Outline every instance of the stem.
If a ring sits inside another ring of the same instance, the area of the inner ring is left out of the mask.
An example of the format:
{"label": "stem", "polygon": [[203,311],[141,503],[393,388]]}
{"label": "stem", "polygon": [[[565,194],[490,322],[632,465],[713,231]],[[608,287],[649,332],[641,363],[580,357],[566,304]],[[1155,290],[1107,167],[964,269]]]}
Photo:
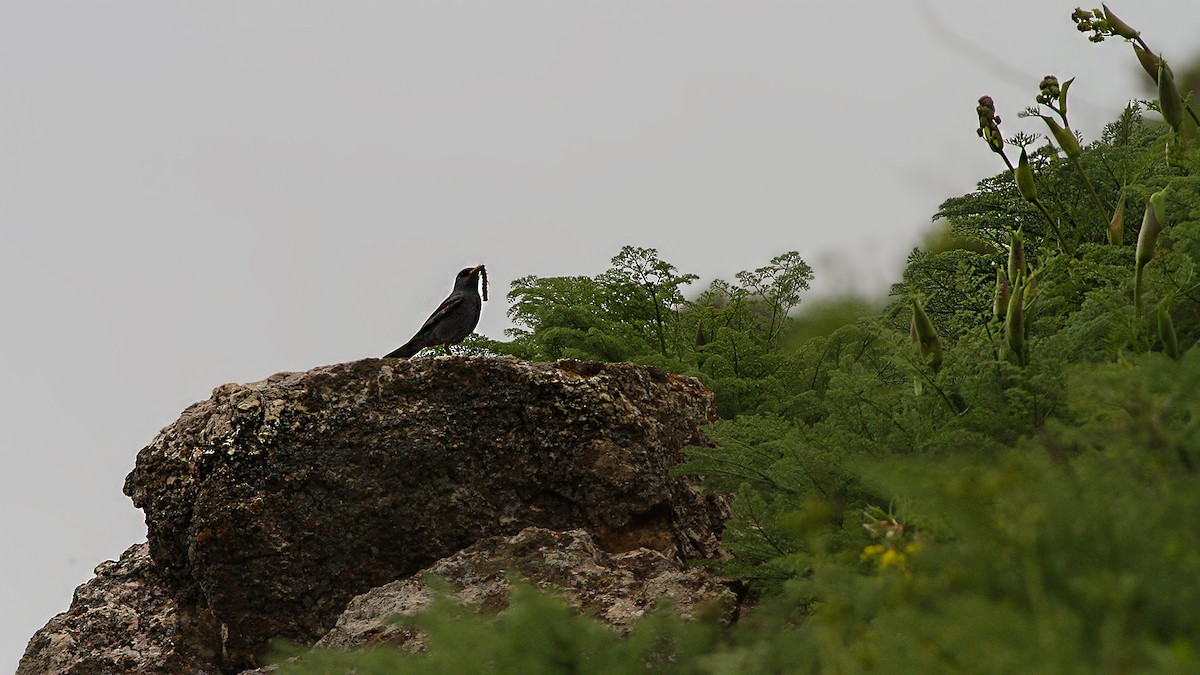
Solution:
{"label": "stem", "polygon": [[815,391],[817,386],[817,381],[819,377],[820,368],[822,365],[825,358],[829,351],[831,344],[827,341],[824,349],[814,368],[814,373],[810,389]]}
{"label": "stem", "polygon": [[941,387],[926,373],[920,370],[919,369],[918,375],[937,391],[943,401],[954,414],[961,414],[963,411],[958,408],[949,398]]}
{"label": "stem", "polygon": [[871,407],[887,419],[903,433],[907,435],[909,432],[903,425],[898,422],[892,414],[885,410],[869,399],[865,397],[861,391],[857,393],[858,399]]}
{"label": "stem", "polygon": [[1090,193],[1094,203],[1103,217],[1105,221],[1111,221],[1111,216],[1106,206],[1102,201],[1085,171],[1077,158],[1071,158],[1071,161],[1077,171],[1082,177]]}
{"label": "stem", "polygon": [[1004,161],[1010,172],[1015,172],[1015,168],[1005,153],[1001,150],[995,151],[1001,156]]}
{"label": "stem", "polygon": [[984,326],[994,353],[996,354],[996,358],[994,362],[997,378],[1001,377],[1001,372],[999,364],[1001,357],[1002,359],[1004,344],[997,344],[997,339],[991,329],[991,322],[989,322],[984,324]]}
{"label": "stem", "polygon": [[1140,315],[1142,304],[1141,298],[1142,292],[1142,268],[1137,268],[1135,271],[1134,284],[1134,298],[1135,314]]}
{"label": "stem", "polygon": [[1064,252],[1073,256],[1073,250],[1067,242],[1062,233],[1056,221],[1042,203],[1040,199],[1032,201],[1039,209],[1053,229]]}
{"label": "stem", "polygon": [[735,377],[741,377],[739,367],[739,358],[737,348],[737,341],[731,334],[730,341],[733,359],[733,366]]}
{"label": "stem", "polygon": [[757,532],[780,556],[786,556],[790,553],[784,550],[770,535],[763,526],[765,519],[760,517],[755,511],[752,503],[747,503],[747,507],[750,512],[751,518]]}
{"label": "stem", "polygon": [[665,358],[667,355],[663,325],[663,320],[661,314],[661,309],[655,288],[647,282],[648,291],[649,290],[654,307],[656,332],[660,345],[660,352]]}
{"label": "stem", "polygon": [[1200,118],[1190,104],[1185,107],[1189,114],[1198,126],[1200,126]]}

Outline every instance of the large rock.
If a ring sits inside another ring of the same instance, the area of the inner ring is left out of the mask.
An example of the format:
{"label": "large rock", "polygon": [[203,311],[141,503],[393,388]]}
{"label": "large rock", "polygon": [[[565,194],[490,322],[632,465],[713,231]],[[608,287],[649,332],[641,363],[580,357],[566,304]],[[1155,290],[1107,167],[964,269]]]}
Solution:
{"label": "large rock", "polygon": [[273,636],[309,644],[329,630],[351,597],[412,573],[487,536],[511,535],[528,526],[589,532],[600,550],[613,555],[644,548],[671,558],[707,557],[715,552],[726,505],[669,473],[682,460],[681,447],[704,441],[698,429],[714,416],[713,396],[695,381],[639,366],[568,362],[533,364],[505,358],[441,358],[410,361],[372,359],[272,377],[254,384],[221,386],[209,400],[191,406],[142,451],[124,489],[146,516],[151,556],[172,599],[190,615],[212,617],[212,622],[195,622],[185,639],[201,644],[219,640],[221,668],[228,673],[254,666]]}
{"label": "large rock", "polygon": [[143,543],[130,547],[118,561],[107,561],[98,566],[93,579],[77,588],[68,611],[56,616],[33,636],[19,665],[16,675],[104,675],[122,673],[137,673],[169,675],[188,673],[197,675],[218,673],[215,649],[219,649],[218,640],[185,639],[184,634],[216,636],[211,629],[196,629],[206,618],[181,609],[171,596],[150,559],[148,545]]}
{"label": "large rock", "polygon": [[586,613],[624,635],[656,602],[667,601],[679,615],[689,619],[710,606],[731,620],[737,605],[736,595],[703,567],[688,567],[656,550],[644,548],[613,554],[600,550],[589,533],[581,529],[558,532],[530,526],[513,537],[488,537],[408,578],[383,585],[353,599],[330,632],[319,641],[316,646],[343,649],[392,644],[414,650],[424,650],[424,635],[396,622],[394,617],[414,614],[432,601],[434,593],[428,583],[429,574],[449,584],[457,601],[495,612],[507,606],[512,573],[543,588],[553,588],[576,612]]}

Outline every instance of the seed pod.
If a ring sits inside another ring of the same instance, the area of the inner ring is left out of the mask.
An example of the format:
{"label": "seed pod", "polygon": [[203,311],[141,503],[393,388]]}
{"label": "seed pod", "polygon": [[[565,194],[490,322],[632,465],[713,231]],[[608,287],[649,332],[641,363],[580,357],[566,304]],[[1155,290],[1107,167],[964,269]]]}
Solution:
{"label": "seed pod", "polygon": [[1009,303],[1010,294],[1009,281],[1003,269],[997,266],[996,271],[996,286],[994,298],[993,315],[993,320],[1002,320],[1006,317]]}
{"label": "seed pod", "polygon": [[912,318],[910,334],[920,346],[920,350],[928,365],[936,371],[940,368],[943,358],[942,343],[931,321],[919,301],[914,296],[911,300],[912,306]]}
{"label": "seed pod", "polygon": [[1107,5],[1102,4],[1104,16],[1108,23],[1110,29],[1113,34],[1129,40],[1138,37],[1140,33],[1134,29],[1111,12]]}
{"label": "seed pod", "polygon": [[1173,76],[1167,68],[1165,63],[1160,57],[1158,72],[1159,103],[1161,112],[1164,118],[1177,134],[1183,120],[1183,108],[1182,99]]}
{"label": "seed pod", "polygon": [[1162,221],[1164,213],[1165,189],[1152,195],[1147,203],[1142,225],[1138,235],[1135,256],[1136,269],[1140,271],[1155,255],[1157,240],[1162,228]]}
{"label": "seed pod", "polygon": [[1015,356],[1019,365],[1025,366],[1025,330],[1023,312],[1024,290],[1019,280],[1014,280],[1005,324],[1005,337],[1011,351]]}
{"label": "seed pod", "polygon": [[1031,202],[1037,202],[1037,193],[1032,170],[1030,166],[1026,150],[1023,147],[1015,173],[1015,176],[1018,189],[1022,197]]}
{"label": "seed pod", "polygon": [[1077,138],[1069,128],[1065,128],[1059,125],[1056,120],[1048,116],[1043,115],[1039,116],[1044,120],[1050,129],[1058,145],[1069,158],[1076,158],[1080,156],[1082,149]]}
{"label": "seed pod", "polygon": [[1156,311],[1158,327],[1161,340],[1163,344],[1164,352],[1170,357],[1177,360],[1180,358],[1179,345],[1177,336],[1169,310],[1164,303],[1160,303]]}
{"label": "seed pod", "polygon": [[1114,214],[1107,230],[1109,245],[1119,246],[1123,244],[1123,239],[1124,219],[1126,200],[1126,195],[1122,194],[1116,206]]}
{"label": "seed pod", "polygon": [[1019,278],[1025,273],[1026,269],[1022,235],[1020,229],[1012,233],[1010,239],[1010,252],[1007,265],[1007,273],[1009,281],[1016,285]]}

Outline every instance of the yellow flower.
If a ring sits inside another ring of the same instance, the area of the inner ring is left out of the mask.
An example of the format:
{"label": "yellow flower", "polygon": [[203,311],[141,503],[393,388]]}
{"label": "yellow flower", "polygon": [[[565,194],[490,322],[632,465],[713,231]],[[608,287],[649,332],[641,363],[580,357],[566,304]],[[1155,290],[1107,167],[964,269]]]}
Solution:
{"label": "yellow flower", "polygon": [[886,549],[883,545],[877,544],[873,544],[865,547],[862,552],[860,558],[865,561],[883,555]]}
{"label": "yellow flower", "polygon": [[893,549],[888,549],[881,556],[879,563],[881,569],[885,569],[891,567],[902,570],[906,569],[907,561],[906,556],[902,553]]}

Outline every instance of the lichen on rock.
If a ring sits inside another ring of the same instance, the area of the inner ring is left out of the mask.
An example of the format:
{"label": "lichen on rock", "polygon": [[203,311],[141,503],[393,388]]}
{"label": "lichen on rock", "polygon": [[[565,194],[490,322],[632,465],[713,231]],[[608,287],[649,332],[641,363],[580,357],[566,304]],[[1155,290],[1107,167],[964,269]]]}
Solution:
{"label": "lichen on rock", "polygon": [[[261,382],[218,386],[210,399],[190,406],[141,451],[124,491],[146,513],[149,565],[155,585],[182,615],[205,618],[183,624],[175,643],[211,656],[222,673],[256,667],[273,637],[309,645],[329,632],[354,597],[449,559],[464,549],[528,532],[570,532],[578,551],[543,545],[542,570],[574,565],[583,546],[597,570],[626,555],[676,561],[714,556],[728,508],[725,501],[672,474],[686,445],[706,443],[701,428],[715,417],[714,395],[694,380],[643,366],[572,361],[529,363],[510,358],[457,357],[411,360],[371,359],[270,376]],[[126,672],[160,672],[133,667]]]}
{"label": "lichen on rock", "polygon": [[433,577],[449,585],[457,602],[496,612],[506,606],[513,575],[558,594],[577,612],[586,613],[624,635],[656,603],[666,601],[682,617],[691,618],[703,609],[714,605],[728,619],[732,619],[737,604],[734,593],[703,568],[690,568],[654,549],[642,548],[612,555],[599,549],[586,529],[558,532],[532,526],[511,537],[489,537],[436,563],[412,576],[373,589],[352,599],[332,630],[317,642],[318,647],[348,649],[389,644],[420,652],[426,647],[422,633],[396,621],[396,617],[411,616],[430,604],[436,592],[428,582]]}
{"label": "lichen on rock", "polygon": [[[149,540],[97,570],[97,578],[82,586],[72,607],[36,634],[22,662],[22,673],[233,673],[255,667],[276,637],[308,645],[328,634],[354,597],[390,583],[409,584],[423,568],[459,581],[461,591],[483,602],[503,602],[502,559],[530,578],[574,589],[578,604],[619,628],[638,614],[601,589],[619,587],[649,602],[656,593],[725,593],[718,584],[696,578],[694,586],[679,561],[714,556],[728,511],[726,501],[671,473],[689,444],[705,443],[701,428],[716,416],[713,395],[696,381],[644,366],[582,362],[528,363],[510,358],[368,359],[215,388],[210,399],[191,406],[139,453],[124,490],[145,514]],[[493,569],[491,580],[473,584],[482,569]],[[98,664],[93,668],[55,667],[60,663]],[[586,571],[601,576],[589,590]]]}
{"label": "lichen on rock", "polygon": [[150,558],[148,544],[142,543],[129,547],[117,561],[107,561],[97,566],[93,579],[77,588],[69,610],[53,618],[30,639],[16,675],[87,675],[103,673],[138,673],[164,675],[182,673],[217,675],[217,641],[200,639],[201,635],[212,633],[213,625],[201,626],[209,619],[182,608],[175,602]]}

